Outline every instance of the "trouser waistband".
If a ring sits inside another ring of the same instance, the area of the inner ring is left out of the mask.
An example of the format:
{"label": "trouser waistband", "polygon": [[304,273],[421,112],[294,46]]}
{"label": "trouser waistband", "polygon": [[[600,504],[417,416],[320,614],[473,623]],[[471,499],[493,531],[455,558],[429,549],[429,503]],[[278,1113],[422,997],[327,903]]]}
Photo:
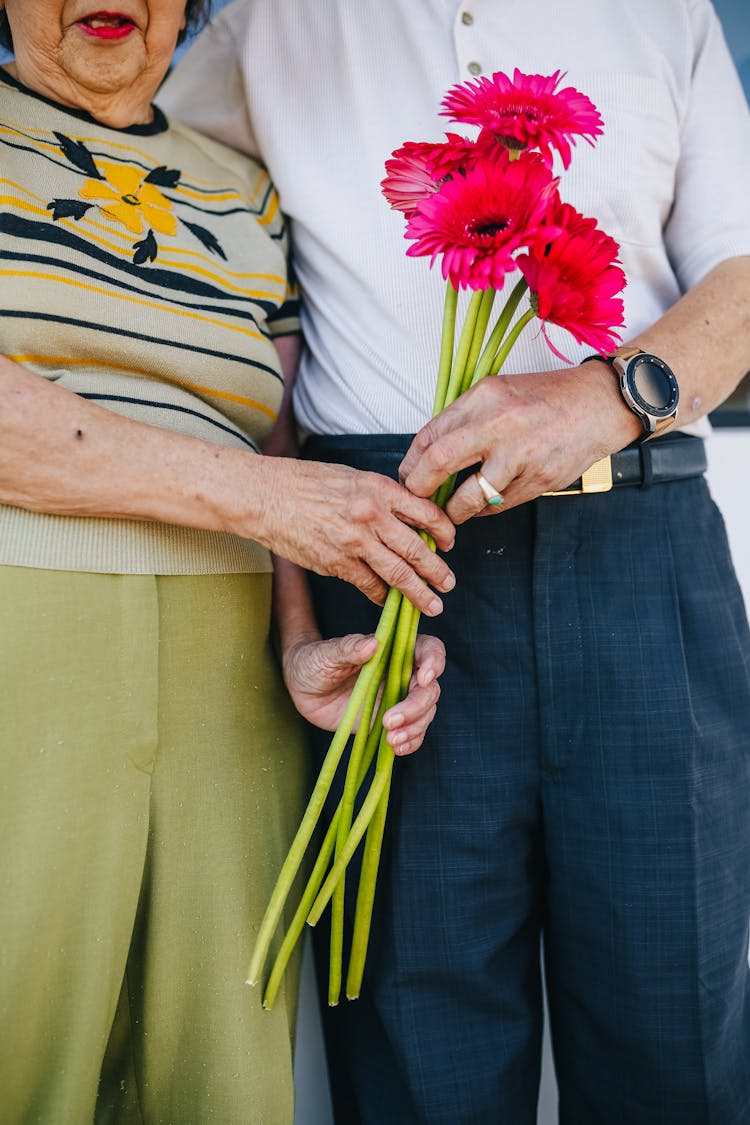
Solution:
{"label": "trouser waistband", "polygon": [[[676,432],[648,442],[632,444],[611,456],[612,487],[634,486],[647,487],[651,485],[698,477],[706,471],[707,465],[704,439],[691,435]],[[345,434],[341,435],[312,435],[304,443],[302,454],[305,459],[331,461],[356,465],[360,456],[365,460],[368,468],[393,476],[398,464],[410,446],[414,435],[404,434]],[[581,491],[581,482],[577,481],[570,485],[571,491]]]}

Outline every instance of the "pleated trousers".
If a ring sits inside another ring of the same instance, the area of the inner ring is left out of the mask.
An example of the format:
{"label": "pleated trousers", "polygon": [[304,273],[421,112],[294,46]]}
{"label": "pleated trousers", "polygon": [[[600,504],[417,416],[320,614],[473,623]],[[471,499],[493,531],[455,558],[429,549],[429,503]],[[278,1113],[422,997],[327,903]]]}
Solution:
{"label": "pleated trousers", "polygon": [[[421,750],[396,764],[363,995],[326,1013],[326,1030],[339,1125],[533,1125],[536,1119],[542,1024],[540,941],[542,934],[562,1125],[747,1125],[750,1120],[750,991],[748,985],[748,922],[750,918],[750,635],[722,521],[703,478],[592,495],[547,498],[462,526],[449,560],[458,578],[442,616],[421,626],[442,636],[449,652],[437,717]],[[310,443],[306,454],[395,474],[409,438],[339,438]],[[326,633],[372,628],[378,610],[336,580],[315,578],[316,605]],[[327,972],[325,934],[319,933],[319,968],[324,988]]]}

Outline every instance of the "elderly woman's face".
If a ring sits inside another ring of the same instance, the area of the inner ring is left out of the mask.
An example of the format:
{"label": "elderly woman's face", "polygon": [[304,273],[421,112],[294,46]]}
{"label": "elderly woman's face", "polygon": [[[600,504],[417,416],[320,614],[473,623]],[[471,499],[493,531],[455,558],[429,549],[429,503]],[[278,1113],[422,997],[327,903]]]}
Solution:
{"label": "elderly woman's face", "polygon": [[14,72],[25,85],[63,104],[85,109],[109,123],[121,126],[148,120],[150,103],[169,65],[179,32],[184,25],[186,0],[3,0],[14,41],[15,63]]}

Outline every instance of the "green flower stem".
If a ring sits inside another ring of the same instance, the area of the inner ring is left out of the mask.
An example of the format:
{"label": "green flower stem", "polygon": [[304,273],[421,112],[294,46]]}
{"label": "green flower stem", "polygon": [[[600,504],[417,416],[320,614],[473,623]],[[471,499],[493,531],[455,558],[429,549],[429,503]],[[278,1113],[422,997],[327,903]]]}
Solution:
{"label": "green flower stem", "polygon": [[[466,373],[472,371],[484,337],[496,294],[495,289],[474,292],[464,322],[454,363],[453,354],[458,292],[449,280],[446,287],[443,316],[440,360],[437,385],[432,414],[433,418],[458,397],[466,378]],[[455,477],[451,477],[431,498],[439,507],[444,507],[455,486]],[[435,542],[423,535],[430,548],[435,551]]]}
{"label": "green flower stem", "polygon": [[285,935],[269,976],[263,1000],[263,1007],[270,1010],[273,1006],[282,979],[295,946],[304,928],[306,917],[318,891],[333,854],[339,817],[338,810],[330,824],[312,871],[305,886],[300,902]]}
{"label": "green flower stem", "polygon": [[455,336],[455,327],[458,292],[449,280],[446,285],[443,315],[440,356],[438,374],[433,410],[433,417],[442,409],[444,403],[451,371]]}
{"label": "green flower stem", "polygon": [[[269,976],[263,1003],[266,1009],[272,1007],[289,960],[295,946],[304,929],[308,913],[314,902],[334,853],[339,823],[342,815],[343,798],[333,816],[299,904],[286,933]],[[357,781],[357,789],[361,786],[378,748],[383,715],[385,711],[385,703],[382,699],[367,739],[360,765],[360,771]]]}
{"label": "green flower stem", "polygon": [[[354,923],[346,988],[347,999],[354,999],[359,995],[370,934],[372,913],[386,818],[394,759],[394,753],[385,737],[381,740],[375,772],[376,779],[382,778],[382,794],[369,825],[363,854]],[[413,663],[414,646],[416,635],[414,619],[416,614],[412,605],[405,601],[402,607],[389,668],[386,690],[389,699],[401,700],[408,689]]]}
{"label": "green flower stem", "polygon": [[[531,310],[523,315],[508,334],[509,326],[528,287],[524,278],[516,284],[507,299],[484,349],[482,347],[495,296],[495,290],[474,294],[466,316],[445,395],[436,396],[435,414],[481,378],[499,369],[526,325],[534,315]],[[359,997],[369,939],[372,912],[387,812],[394,757],[384,733],[379,747],[375,778],[365,803],[368,811],[376,798],[368,825],[359,884],[351,952],[346,987],[347,999]],[[411,675],[419,617],[408,602],[403,602],[388,671],[388,681],[385,694],[389,705],[406,694]],[[317,920],[332,894],[335,900],[342,891],[345,868],[360,841],[365,809],[364,804],[355,831],[351,832],[343,850],[337,847],[337,858],[307,918],[312,925]],[[450,477],[435,493],[433,498],[442,508],[452,493],[456,477]],[[451,337],[455,331],[455,319],[449,325]],[[441,354],[441,370],[445,362],[445,348]],[[447,315],[456,318],[454,306]],[[336,980],[336,1002],[340,983]],[[397,678],[401,681],[395,697]]]}
{"label": "green flower stem", "polygon": [[490,285],[482,294],[471,344],[468,355],[462,383],[462,390],[464,384],[476,368],[481,353],[484,340],[497,291]]}
{"label": "green flower stem", "polygon": [[[357,733],[353,741],[345,776],[343,793],[339,808],[335,850],[336,859],[340,856],[351,828],[356,795],[361,783],[361,764],[371,733],[373,711],[391,649],[397,625],[396,621],[390,636],[381,648],[378,674],[373,676],[362,706]],[[333,894],[332,906],[329,969],[328,1004],[333,1007],[338,1003],[341,987],[343,954],[345,875],[343,875]],[[376,731],[382,726],[383,708],[379,712],[379,721],[374,724]]]}
{"label": "green flower stem", "polygon": [[[342,851],[337,848],[337,857],[307,919],[312,925],[319,917],[332,893],[335,900],[343,884],[345,867],[359,843],[366,805],[369,816],[370,802],[374,803],[368,825],[360,877],[346,990],[347,999],[359,997],[368,945],[373,906],[391,783],[394,755],[383,732],[380,742],[374,780],[356,824]],[[482,348],[496,293],[494,289],[474,294],[468,308],[446,390],[435,397],[435,414],[452,402],[470,386],[491,372],[496,374],[523,330],[535,314],[530,309],[509,332],[510,325],[528,286],[523,278],[515,286],[506,300],[486,346]],[[388,679],[384,695],[389,705],[406,694],[411,676],[419,615],[406,601],[402,604],[388,671]],[[450,316],[450,338],[455,336],[455,305],[444,316],[443,348],[441,352],[441,373],[443,377],[446,363],[446,316]],[[456,477],[451,477],[435,493],[433,498],[442,508],[452,493]]]}
{"label": "green flower stem", "polygon": [[512,348],[518,338],[525,327],[536,315],[533,309],[529,308],[517,321],[504,340],[495,356],[491,370],[491,374],[495,375],[499,372]]}
{"label": "green flower stem", "polygon": [[[306,919],[315,901],[327,867],[332,855],[344,818],[349,817],[350,827],[343,847],[337,857],[340,864],[331,874],[331,883],[335,882],[336,891],[343,885],[346,868],[370,823],[372,813],[378,809],[382,794],[379,785],[374,790],[368,810],[364,808],[352,831],[351,826],[351,809],[346,809],[344,797],[335,812],[296,912],[289,927],[271,971],[263,1002],[265,1009],[272,1006],[293,948],[297,943]],[[387,709],[388,702],[384,693],[359,762],[359,773],[352,790],[358,790],[367,774],[381,739],[386,737],[382,729],[382,718]],[[419,614],[418,610],[413,610],[406,650],[407,654],[414,650]],[[406,694],[414,660],[406,659],[401,677],[401,696]],[[327,889],[323,889],[324,898],[317,913],[309,918],[311,922],[317,921],[326,904]],[[328,1003],[338,1003],[338,989],[335,993],[328,987]]]}
{"label": "green flower stem", "polygon": [[515,286],[509,295],[492,331],[479,361],[464,389],[474,385],[482,378],[489,374],[493,366],[493,362],[507,330],[521,300],[528,288],[528,284],[523,277]]}
{"label": "green flower stem", "polygon": [[[367,830],[383,791],[384,777],[379,776],[376,769],[376,775],[354,821],[339,859],[334,862],[307,915],[307,923],[311,926],[316,925],[331,897],[336,886]],[[385,731],[381,735],[381,746],[385,739]]]}
{"label": "green flower stem", "polygon": [[411,668],[413,660],[413,647],[409,648],[412,635],[412,629],[414,618],[417,613],[413,605],[408,599],[404,598],[401,605],[393,643],[393,648],[389,664],[385,691],[393,703],[400,702],[402,697],[404,669],[408,666],[407,683],[411,675]]}
{"label": "green flower stem", "polygon": [[480,306],[484,296],[483,291],[479,290],[473,294],[468,306],[452,367],[449,381],[442,408],[451,404],[459,395],[463,381],[472,344]]}
{"label": "green flower stem", "polygon": [[[507,299],[484,351],[482,347],[495,295],[495,290],[486,291],[476,302],[477,293],[472,300],[462,332],[444,405],[452,401],[459,372],[463,369],[463,384],[460,393],[495,368],[499,369],[526,325],[534,315],[530,309],[511,331],[504,345],[502,343],[521,300],[528,288],[523,278],[516,285]],[[383,737],[376,767],[376,779],[385,778],[377,787],[382,792],[368,827],[361,872],[346,993],[348,998],[356,998],[359,994],[368,944],[375,890],[387,810],[393,764],[393,755]],[[411,674],[419,617],[416,611],[410,613],[409,602],[402,605],[389,668],[388,695],[394,690],[398,664],[401,659],[401,681],[399,699],[406,695]],[[435,493],[434,500],[443,507],[453,490],[456,477],[452,477]],[[340,881],[334,893],[334,901],[343,883],[343,866],[339,877],[333,869],[329,876],[330,884],[338,877]],[[325,904],[321,892],[309,921],[318,916]]]}
{"label": "green flower stem", "polygon": [[[376,788],[379,795],[382,791],[376,763],[375,777],[369,792],[338,856],[308,916],[308,922],[313,926],[318,920],[366,828],[378,802],[370,800],[370,795]],[[403,598],[388,667],[387,679],[381,703],[384,711],[400,700],[401,679],[406,647],[409,638],[413,607],[407,599]],[[381,731],[378,764],[381,760],[384,745],[393,757],[393,750],[388,746],[386,731]],[[368,817],[363,817],[367,808]]]}
{"label": "green flower stem", "polygon": [[301,822],[283,865],[260,927],[247,974],[248,983],[255,984],[260,976],[274,932],[320,815],[340,760],[373,676],[377,674],[379,651],[386,637],[390,636],[402,599],[400,592],[392,588],[387,598],[376,632],[379,643],[378,651],[363,667],[359,675],[344,713],[332,740]]}
{"label": "green flower stem", "polygon": [[[343,796],[329,827],[298,906],[273,964],[263,1002],[266,1008],[272,1007],[292,952],[307,920],[313,926],[333,897],[329,1003],[338,1003],[342,977],[344,879],[346,868],[366,832],[346,990],[348,999],[359,995],[364,968],[394,760],[381,720],[385,711],[406,696],[411,675],[420,613],[394,589],[390,591],[377,628],[378,652],[363,667],[325,759],[306,810],[281,871],[262,922],[248,970],[248,983],[255,983],[260,977],[276,927],[316,826],[338,766],[358,714],[360,718],[346,775]],[[458,291],[448,282],[446,286],[440,361],[433,417],[485,375],[498,373],[515,342],[535,314],[531,308],[508,330],[527,285],[524,279],[513,288],[483,349],[483,345],[496,291],[475,291],[469,304],[454,357]],[[354,803],[377,751],[374,778],[354,821]],[[456,477],[451,477],[434,493],[434,501],[443,508],[453,491]],[[374,720],[370,721],[384,674],[387,678]],[[434,551],[434,541],[422,532],[422,536]]]}
{"label": "green flower stem", "polygon": [[419,610],[412,606],[412,612],[410,625],[406,643],[404,661],[402,670],[401,693],[401,699],[405,698],[408,693],[409,685],[413,669],[414,659],[414,654],[418,631],[419,622],[421,615]]}
{"label": "green flower stem", "polygon": [[346,995],[349,1000],[359,998],[369,940],[374,899],[388,805],[394,758],[393,751],[384,740],[381,747],[376,768],[376,777],[380,783],[380,797],[369,824],[364,848],[355,915],[354,927],[346,985]]}
{"label": "green flower stem", "polygon": [[398,621],[396,619],[390,635],[384,642],[381,650],[377,676],[373,676],[363,706],[357,733],[354,739],[347,769],[341,803],[341,818],[337,841],[337,849],[344,840],[351,822],[357,791],[361,782],[361,765],[374,730],[385,709],[382,705],[374,723],[371,722],[372,713],[391,652]]}
{"label": "green flower stem", "polygon": [[[370,940],[370,930],[382,845],[382,838],[385,831],[391,778],[394,767],[394,754],[388,745],[381,745],[376,772],[380,769],[386,777],[381,797],[368,829],[368,837],[365,841],[359,889],[356,901],[349,970],[346,975],[346,1000],[355,1000],[359,997]],[[412,620],[404,624],[404,662],[401,666],[400,700],[407,694],[414,666],[414,653],[419,625],[419,610],[413,609]]]}
{"label": "green flower stem", "polygon": [[455,486],[456,474],[452,474],[436,491],[433,495],[433,500],[440,508],[444,508],[446,504],[453,492]]}
{"label": "green flower stem", "polygon": [[333,890],[331,906],[329,961],[328,1005],[332,1007],[338,1005],[340,996],[343,970],[344,908],[346,877],[346,869]]}

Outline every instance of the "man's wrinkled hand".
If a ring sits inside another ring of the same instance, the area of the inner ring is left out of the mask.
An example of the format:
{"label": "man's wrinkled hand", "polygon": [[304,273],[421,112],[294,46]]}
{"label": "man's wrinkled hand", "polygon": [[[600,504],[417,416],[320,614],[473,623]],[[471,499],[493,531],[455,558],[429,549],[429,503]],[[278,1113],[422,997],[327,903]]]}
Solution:
{"label": "man's wrinkled hand", "polygon": [[624,405],[611,373],[604,364],[584,364],[577,368],[486,378],[458,399],[418,432],[400,467],[400,479],[416,496],[427,497],[452,475],[470,467],[482,473],[488,483],[503,496],[502,505],[490,506],[474,473],[461,483],[447,504],[446,512],[457,525],[476,515],[492,515],[538,497],[544,493],[566,488],[596,461],[638,436],[632,415]]}

